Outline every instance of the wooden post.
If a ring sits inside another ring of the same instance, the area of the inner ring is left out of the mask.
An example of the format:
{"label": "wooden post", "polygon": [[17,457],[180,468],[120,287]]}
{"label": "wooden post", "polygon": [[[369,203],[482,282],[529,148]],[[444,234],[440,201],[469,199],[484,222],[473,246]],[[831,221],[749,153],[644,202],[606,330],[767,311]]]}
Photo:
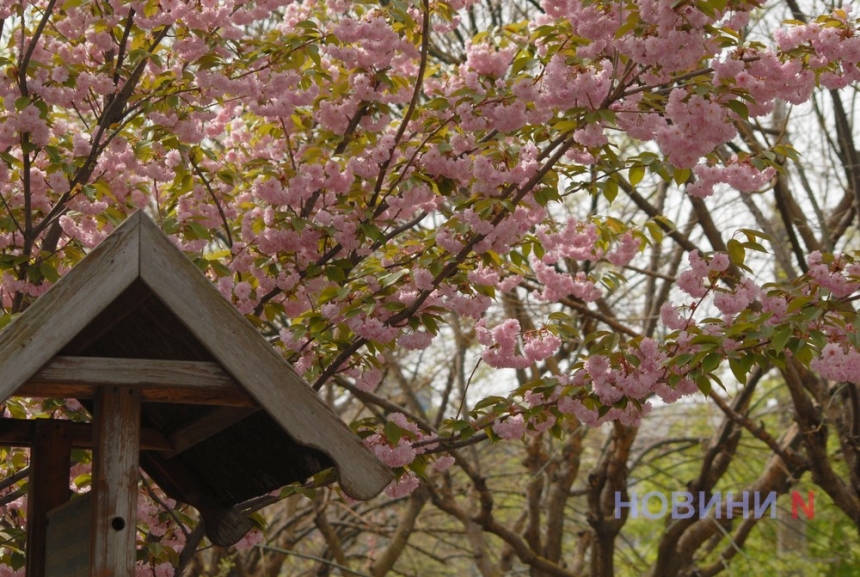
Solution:
{"label": "wooden post", "polygon": [[126,577],[134,574],[135,550],[135,540],[140,432],[140,413],[141,395],[139,387],[102,386],[97,394],[94,416],[93,485],[91,577]]}
{"label": "wooden post", "polygon": [[28,528],[26,577],[44,577],[46,560],[47,512],[67,502],[70,497],[69,476],[71,449],[71,440],[66,428],[67,422],[39,419],[35,423],[35,431],[30,454],[30,470],[28,486]]}

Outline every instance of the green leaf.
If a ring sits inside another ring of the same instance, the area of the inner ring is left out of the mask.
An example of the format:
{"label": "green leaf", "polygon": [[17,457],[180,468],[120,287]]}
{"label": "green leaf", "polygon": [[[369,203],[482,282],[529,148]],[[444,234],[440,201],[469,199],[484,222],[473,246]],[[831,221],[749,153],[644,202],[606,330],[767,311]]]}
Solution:
{"label": "green leaf", "polygon": [[42,261],[39,266],[39,269],[43,277],[52,283],[54,283],[58,281],[60,277],[55,267],[46,261]]}
{"label": "green leaf", "polygon": [[771,241],[771,238],[766,234],[760,231],[753,229],[743,228],[738,231],[745,234],[750,242],[754,242],[753,238],[760,238],[764,240]]}
{"label": "green leaf", "polygon": [[474,406],[474,410],[484,409],[499,403],[507,403],[508,401],[504,397],[496,396],[490,396],[480,401]]}
{"label": "green leaf", "polygon": [[685,168],[675,168],[673,172],[673,179],[676,185],[680,186],[684,184],[689,180],[692,173],[691,169]]}
{"label": "green leaf", "polygon": [[749,110],[746,104],[738,100],[732,100],[727,102],[727,106],[733,111],[740,117],[744,120],[749,120]]}
{"label": "green leaf", "polygon": [[745,384],[747,380],[747,376],[751,368],[755,361],[755,357],[751,355],[747,355],[736,359],[730,359],[729,364],[731,371],[739,383]]}
{"label": "green leaf", "polygon": [[645,227],[646,227],[653,240],[658,243],[662,242],[664,238],[664,231],[656,222],[652,221],[645,222]]}
{"label": "green leaf", "polygon": [[707,373],[713,372],[715,370],[719,367],[723,357],[720,353],[713,352],[709,354],[703,359],[702,364],[702,370]]}
{"label": "green leaf", "polygon": [[421,322],[426,329],[434,335],[438,333],[438,325],[435,318],[431,315],[427,314],[428,315],[422,315]]}
{"label": "green leaf", "polygon": [[788,341],[792,333],[791,329],[787,327],[777,330],[771,342],[772,349],[777,353],[782,352],[785,348]]}
{"label": "green leaf", "polygon": [[338,283],[342,283],[346,281],[346,276],[344,272],[340,267],[336,266],[327,266],[325,269],[325,276],[333,282]]}
{"label": "green leaf", "polygon": [[799,296],[791,299],[789,303],[788,302],[787,312],[791,313],[796,311],[804,307],[812,301],[812,297],[808,296]]}
{"label": "green leaf", "polygon": [[400,440],[406,433],[403,429],[394,423],[390,421],[385,424],[384,431],[384,435],[389,442],[393,444],[397,444]]}
{"label": "green leaf", "polygon": [[638,185],[643,179],[646,171],[646,167],[642,165],[637,165],[630,168],[628,177],[631,185],[634,186]]}
{"label": "green leaf", "polygon": [[727,244],[727,251],[731,262],[736,265],[743,265],[745,257],[745,248],[740,242],[734,239],[730,239]]}
{"label": "green leaf", "polygon": [[603,196],[607,199],[609,203],[612,203],[617,196],[618,190],[618,185],[616,181],[610,178],[605,184],[603,190]]}
{"label": "green leaf", "polygon": [[379,279],[380,283],[382,287],[386,287],[390,286],[394,284],[403,277],[409,273],[409,270],[404,268],[394,272],[385,275]]}
{"label": "green leaf", "polygon": [[706,396],[710,395],[711,389],[711,382],[707,377],[703,375],[699,375],[695,380],[697,386],[702,393]]}

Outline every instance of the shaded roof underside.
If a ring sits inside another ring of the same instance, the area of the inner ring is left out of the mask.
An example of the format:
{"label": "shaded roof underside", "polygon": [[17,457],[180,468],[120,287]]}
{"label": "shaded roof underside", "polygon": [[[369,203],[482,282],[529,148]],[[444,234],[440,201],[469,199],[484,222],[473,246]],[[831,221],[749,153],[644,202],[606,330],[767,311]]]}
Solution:
{"label": "shaded roof underside", "polygon": [[[260,410],[175,456],[166,458],[157,453],[145,452],[141,454],[141,466],[172,498],[194,505],[230,506],[267,493],[284,485],[299,482],[333,465],[328,456],[317,450],[299,445],[264,410]],[[141,280],[137,280],[63,348],[60,354],[70,356],[216,362],[215,358]],[[157,429],[167,437],[182,426],[205,416],[215,408],[187,404],[143,403],[141,414],[142,426]]]}

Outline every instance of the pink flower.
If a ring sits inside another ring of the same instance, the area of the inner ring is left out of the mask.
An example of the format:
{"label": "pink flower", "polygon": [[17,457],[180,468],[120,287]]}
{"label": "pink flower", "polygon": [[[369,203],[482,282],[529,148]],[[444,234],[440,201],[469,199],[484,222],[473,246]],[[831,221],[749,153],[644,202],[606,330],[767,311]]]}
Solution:
{"label": "pink flower", "polygon": [[24,569],[23,567],[13,571],[13,569],[5,564],[0,564],[0,577],[24,577]]}
{"label": "pink flower", "polygon": [[531,334],[526,336],[523,348],[525,355],[532,363],[544,360],[555,354],[561,345],[561,339],[554,334],[543,331],[535,336]]}
{"label": "pink flower", "polygon": [[504,440],[516,440],[522,438],[526,430],[526,425],[521,414],[510,416],[504,419],[497,420],[492,427],[494,433]]}
{"label": "pink flower", "polygon": [[533,363],[530,359],[518,353],[518,341],[520,330],[519,322],[515,319],[508,319],[503,323],[489,331],[482,327],[478,328],[478,338],[481,343],[491,348],[482,353],[483,360],[493,368],[525,368]]}
{"label": "pink flower", "polygon": [[613,252],[607,255],[607,259],[612,264],[616,266],[625,266],[632,260],[638,251],[640,246],[640,241],[634,237],[632,233],[628,231],[623,236]]}
{"label": "pink flower", "polygon": [[707,294],[707,290],[704,285],[704,277],[691,270],[688,270],[681,273],[677,278],[677,286],[692,297],[697,298],[703,297]]}
{"label": "pink flower", "polygon": [[411,333],[402,335],[398,340],[398,345],[408,350],[421,350],[427,348],[432,343],[433,335],[425,331],[416,331]]}
{"label": "pink flower", "polygon": [[[236,549],[241,551],[248,550],[261,543],[264,539],[264,534],[258,529],[254,528],[249,531],[234,545]],[[172,570],[169,574],[163,577],[172,577],[173,574]],[[156,573],[157,577],[162,577],[160,574]]]}
{"label": "pink flower", "polygon": [[411,473],[407,473],[397,480],[388,485],[385,490],[387,496],[393,499],[397,499],[405,497],[412,493],[419,485],[419,479]]}
{"label": "pink flower", "polygon": [[182,160],[181,153],[177,150],[170,150],[165,156],[165,163],[169,168],[174,168],[180,164]]}
{"label": "pink flower", "polygon": [[441,472],[447,470],[450,466],[454,464],[455,460],[453,456],[449,455],[442,455],[436,459],[432,466],[434,471]]}
{"label": "pink flower", "polygon": [[241,281],[234,286],[233,291],[236,296],[241,300],[245,300],[249,298],[252,290],[252,287],[250,283],[246,281]]}
{"label": "pink flower", "polygon": [[672,330],[682,330],[686,328],[688,324],[688,321],[680,315],[677,309],[667,302],[662,305],[660,310],[661,320],[666,327]]}
{"label": "pink flower", "polygon": [[502,50],[498,50],[486,43],[480,43],[478,44],[470,44],[467,48],[467,56],[466,65],[473,70],[482,75],[498,78],[503,77],[510,63],[516,48],[509,48]]}

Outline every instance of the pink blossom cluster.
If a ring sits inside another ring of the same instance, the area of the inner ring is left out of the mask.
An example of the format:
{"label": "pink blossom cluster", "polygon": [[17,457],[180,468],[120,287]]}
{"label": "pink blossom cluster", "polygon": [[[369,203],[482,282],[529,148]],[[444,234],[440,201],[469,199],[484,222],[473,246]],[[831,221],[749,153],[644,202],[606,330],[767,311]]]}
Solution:
{"label": "pink blossom cluster", "polygon": [[138,561],[135,565],[135,570],[134,577],[173,577],[175,573],[175,570],[172,564],[168,562],[163,562],[155,564],[150,562]]}
{"label": "pink blossom cluster", "polygon": [[367,17],[360,19],[346,17],[337,22],[332,28],[331,33],[338,39],[340,43],[327,45],[326,51],[329,55],[342,61],[347,69],[359,68],[369,70],[379,70],[388,67],[400,53],[400,58],[413,59],[417,54],[414,44],[397,34],[385,20],[371,12]]}
{"label": "pink blossom cluster", "polygon": [[393,468],[404,467],[414,460],[420,449],[416,450],[412,445],[413,441],[423,437],[423,433],[401,413],[395,413],[389,416],[389,420],[408,433],[404,434],[394,446],[380,433],[376,433],[364,439],[364,444],[370,448],[383,464]]}
{"label": "pink blossom cluster", "polygon": [[561,413],[574,416],[581,422],[590,427],[597,427],[608,422],[617,421],[626,426],[637,426],[641,423],[641,419],[649,414],[652,408],[651,403],[647,402],[638,407],[633,403],[628,403],[625,408],[612,407],[601,417],[599,409],[593,401],[584,401],[578,397],[562,396],[558,402],[558,407]]}
{"label": "pink blossom cluster", "polygon": [[845,298],[860,289],[860,263],[845,263],[841,255],[835,255],[829,264],[825,263],[820,251],[813,251],[808,255],[809,275],[820,287],[827,290],[836,298]]}
{"label": "pink blossom cluster", "polygon": [[397,340],[397,345],[407,350],[422,350],[428,348],[432,343],[434,335],[424,330],[417,330],[410,333],[402,334]]}
{"label": "pink blossom cluster", "polygon": [[702,33],[703,27],[714,21],[690,4],[678,7],[656,0],[640,0],[639,5],[641,19],[652,26],[651,33],[640,36],[632,35],[624,35],[618,42],[618,47],[639,64],[654,68],[660,68],[663,74],[671,73],[688,69],[714,50],[714,47]]}
{"label": "pink blossom cluster", "polygon": [[[728,268],[730,262],[726,253],[716,253],[705,259],[696,250],[687,254],[691,268],[682,272],[677,279],[677,286],[688,295],[699,301],[705,298],[709,292],[713,292],[713,304],[723,315],[726,323],[764,296],[761,289],[752,279],[744,277],[735,280],[730,288],[717,288],[716,281]],[[691,312],[699,306],[695,302],[677,307],[667,302],[662,305],[660,313],[663,324],[671,330],[685,331],[689,327],[696,324],[692,316],[684,317],[680,311],[689,308]],[[784,312],[787,306],[784,300],[771,296],[767,302],[774,313]]]}
{"label": "pink blossom cluster", "polygon": [[696,165],[693,170],[698,180],[687,186],[687,192],[692,196],[703,198],[711,196],[714,190],[714,186],[719,183],[724,183],[741,192],[748,193],[760,190],[768,185],[775,174],[775,169],[771,167],[761,170],[752,165],[749,161],[738,161],[737,156],[733,156],[724,166],[712,166],[701,164]]}
{"label": "pink blossom cluster", "polygon": [[606,258],[612,264],[619,267],[627,265],[636,255],[639,251],[641,247],[641,242],[629,231],[623,235],[613,251],[607,254]]}
{"label": "pink blossom cluster", "polygon": [[665,119],[663,125],[658,128],[654,138],[674,166],[681,168],[693,168],[700,158],[736,136],[736,130],[732,124],[727,109],[719,103],[695,94],[690,94],[685,88],[674,88],[670,94],[665,110]]}
{"label": "pink blossom cluster", "polygon": [[478,341],[487,348],[482,354],[482,359],[490,366],[494,368],[507,368],[524,369],[553,355],[561,345],[560,338],[546,330],[538,331],[532,331],[522,334],[519,321],[515,319],[508,319],[501,324],[491,329],[487,329],[482,319],[475,328]]}
{"label": "pink blossom cluster", "polygon": [[856,348],[831,342],[825,345],[818,356],[810,361],[810,367],[829,380],[841,382],[851,382],[860,385],[860,352]]}
{"label": "pink blossom cluster", "polygon": [[604,254],[598,246],[599,235],[597,225],[591,222],[583,222],[570,217],[561,231],[549,233],[545,226],[538,227],[535,235],[540,239],[545,253],[552,256],[542,258],[545,264],[551,264],[560,258],[569,258],[581,261],[598,259]]}
{"label": "pink blossom cluster", "polygon": [[680,330],[684,330],[694,321],[690,318],[686,318],[681,315],[679,309],[669,302],[664,302],[660,310],[661,323],[672,331]]}
{"label": "pink blossom cluster", "polygon": [[596,110],[604,106],[610,89],[613,71],[612,63],[608,60],[601,62],[600,67],[591,66],[584,68],[568,66],[562,55],[558,54],[551,57],[544,70],[544,74],[538,87],[540,91],[536,101],[539,108],[546,109],[566,110],[573,108],[583,108],[591,110]]}
{"label": "pink blossom cluster", "polygon": [[587,302],[597,301],[602,295],[602,291],[596,287],[594,283],[582,270],[573,275],[557,270],[554,266],[548,265],[543,260],[531,257],[531,264],[537,279],[544,286],[539,296],[543,301],[556,302],[564,298],[573,296]]}
{"label": "pink blossom cluster", "polygon": [[714,304],[720,311],[728,322],[736,315],[748,307],[761,296],[761,288],[749,278],[743,278],[738,282],[729,290],[723,290],[717,291],[714,295]]}
{"label": "pink blossom cluster", "polygon": [[[405,432],[394,444],[381,433],[377,432],[364,439],[364,445],[371,449],[383,464],[393,468],[404,468],[414,461],[417,456],[436,447],[435,443],[420,443],[433,439],[436,435],[429,435],[421,431],[415,423],[409,421],[407,417],[401,413],[394,413],[388,416],[389,420]],[[405,471],[386,488],[385,492],[391,498],[398,498],[408,495],[418,487],[420,481],[413,472]],[[438,472],[444,471],[454,463],[454,459],[449,455],[442,455],[433,462],[431,469]]]}
{"label": "pink blossom cluster", "polygon": [[707,260],[703,259],[698,250],[693,250],[688,255],[688,260],[691,268],[681,273],[677,279],[677,284],[680,289],[692,297],[698,299],[703,298],[707,293],[710,287],[705,285],[705,280],[710,278],[711,273],[719,273],[725,270],[729,264],[729,258],[723,253],[718,253]]}
{"label": "pink blossom cluster", "polygon": [[502,439],[507,440],[517,440],[522,438],[526,431],[526,424],[522,414],[516,414],[495,421],[492,427],[493,432]]}
{"label": "pink blossom cluster", "polygon": [[810,46],[815,54],[809,64],[815,68],[824,67],[830,63],[835,63],[835,70],[823,70],[819,79],[822,85],[829,89],[840,89],[860,80],[860,70],[857,66],[860,61],[860,37],[850,17],[854,7],[850,4],[845,4],[840,11],[820,18],[814,22],[778,29],[774,35],[780,50],[791,51],[803,46]]}
{"label": "pink blossom cluster", "polygon": [[245,534],[234,546],[237,550],[242,551],[248,550],[263,542],[265,538],[263,532],[256,528],[253,528]]}
{"label": "pink blossom cluster", "polygon": [[[186,533],[174,523],[174,518],[162,508],[166,506],[172,509],[176,507],[176,502],[161,493],[158,498],[158,503],[146,492],[142,490],[138,495],[137,511],[138,527],[146,530],[149,539],[156,538],[163,547],[168,548],[175,554],[179,554],[186,545]],[[168,562],[163,562],[157,559],[151,559],[147,561],[139,561],[135,567],[135,575],[166,577],[172,577],[174,573],[173,565]],[[145,550],[145,538],[139,538],[138,546]]]}
{"label": "pink blossom cluster", "polygon": [[387,325],[380,318],[369,317],[365,315],[362,315],[353,317],[347,321],[347,324],[354,333],[368,340],[383,343],[389,342],[396,338],[399,332],[399,328]]}
{"label": "pink blossom cluster", "polygon": [[[729,260],[725,254],[717,253],[706,259],[694,251],[689,254],[691,268],[678,276],[678,286],[690,296],[700,301],[713,292],[713,305],[724,315],[721,321],[712,319],[703,325],[698,323],[691,313],[698,308],[698,303],[677,307],[667,302],[661,309],[661,319],[668,328],[678,332],[675,342],[675,352],[698,352],[700,346],[689,343],[697,335],[722,337],[718,351],[727,356],[735,355],[742,344],[748,348],[770,347],[771,332],[753,337],[751,342],[740,335],[722,339],[739,314],[747,314],[754,332],[763,326],[774,327],[779,326],[790,335],[806,335],[810,328],[801,309],[791,303],[795,297],[802,297],[801,306],[815,306],[824,311],[812,327],[822,332],[827,341],[808,365],[829,381],[860,382],[860,351],[857,347],[852,325],[843,319],[844,309],[828,307],[828,299],[846,299],[860,291],[860,267],[851,255],[826,255],[814,250],[808,257],[809,270],[803,283],[793,292],[773,288],[766,294],[753,280],[743,277],[734,279],[730,288],[719,287],[715,281],[728,268]],[[586,363],[585,370],[590,378],[598,377],[596,391],[602,402],[610,402],[619,396],[619,391],[606,387],[604,373]],[[695,391],[695,384],[689,379],[683,377],[677,387],[653,390],[669,403],[683,390]],[[776,354],[790,354],[790,350],[772,351]],[[684,317],[680,312],[689,308],[690,316]],[[795,308],[795,319],[790,315],[791,308]],[[755,310],[754,303],[760,303],[760,310]],[[804,319],[796,325],[796,318]],[[744,354],[753,354],[751,349]]]}
{"label": "pink blossom cluster", "polygon": [[541,4],[547,15],[538,18],[535,23],[539,25],[550,23],[558,19],[564,19],[569,22],[575,35],[589,40],[590,44],[579,48],[578,53],[583,58],[593,58],[608,51],[615,43],[615,34],[622,19],[622,5],[618,3],[609,3],[602,5],[576,0],[543,0]]}
{"label": "pink blossom cluster", "polygon": [[466,49],[466,66],[481,75],[497,78],[501,78],[505,73],[509,66],[516,49],[512,47],[499,50],[486,42],[470,43]]}
{"label": "pink blossom cluster", "polygon": [[410,472],[406,472],[386,487],[385,492],[388,497],[394,499],[399,499],[407,496],[417,489],[420,482],[417,476]]}
{"label": "pink blossom cluster", "polygon": [[643,401],[654,393],[667,402],[672,402],[683,395],[690,394],[697,390],[694,384],[691,386],[683,382],[674,388],[667,385],[666,380],[670,374],[666,364],[669,358],[667,354],[653,339],[643,338],[637,343],[626,348],[627,357],[637,359],[634,364],[625,359],[619,362],[604,355],[596,354],[588,357],[581,368],[574,373],[570,383],[576,386],[589,386],[601,404],[611,407],[623,398]]}

